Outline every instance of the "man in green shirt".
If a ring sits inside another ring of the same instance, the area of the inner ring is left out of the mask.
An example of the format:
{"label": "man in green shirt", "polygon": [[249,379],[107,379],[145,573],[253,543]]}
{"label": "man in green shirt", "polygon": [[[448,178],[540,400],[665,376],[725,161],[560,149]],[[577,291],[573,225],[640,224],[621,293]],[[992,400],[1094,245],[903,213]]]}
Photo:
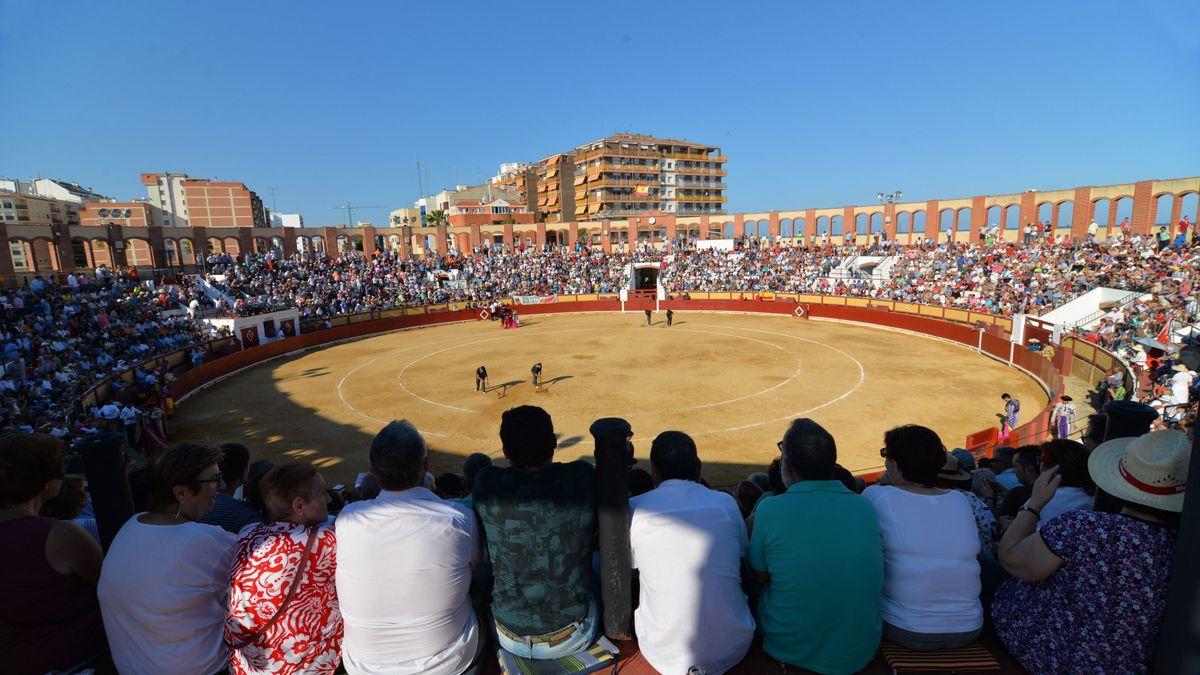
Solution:
{"label": "man in green shirt", "polygon": [[883,577],[883,551],[881,530],[873,506],[833,477],[837,449],[831,434],[809,418],[794,420],[780,444],[786,493],[762,500],[756,507],[748,561],[765,587],[757,607],[765,653],[786,664],[823,673],[849,673],[859,671],[871,661],[880,642],[881,624],[879,608]]}

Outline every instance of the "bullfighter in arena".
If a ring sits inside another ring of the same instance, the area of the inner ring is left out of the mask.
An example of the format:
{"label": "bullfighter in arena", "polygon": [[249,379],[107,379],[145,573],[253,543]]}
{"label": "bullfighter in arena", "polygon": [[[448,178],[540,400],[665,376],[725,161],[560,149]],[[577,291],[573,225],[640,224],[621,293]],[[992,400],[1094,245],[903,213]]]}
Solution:
{"label": "bullfighter in arena", "polygon": [[476,391],[482,391],[486,393],[488,389],[488,374],[485,365],[481,365],[476,369],[475,378]]}
{"label": "bullfighter in arena", "polygon": [[652,312],[649,308],[645,310],[646,323],[647,327],[652,325]]}
{"label": "bullfighter in arena", "polygon": [[673,321],[673,312],[670,308],[666,312],[666,326],[671,328]]}
{"label": "bullfighter in arena", "polygon": [[542,364],[539,361],[532,366],[531,370],[532,380],[536,391],[542,391]]}
{"label": "bullfighter in arena", "polygon": [[1002,423],[1001,436],[1006,436],[1014,430],[1019,423],[1020,415],[1020,402],[1007,393],[1004,393],[1000,398],[1005,401],[1005,410]]}

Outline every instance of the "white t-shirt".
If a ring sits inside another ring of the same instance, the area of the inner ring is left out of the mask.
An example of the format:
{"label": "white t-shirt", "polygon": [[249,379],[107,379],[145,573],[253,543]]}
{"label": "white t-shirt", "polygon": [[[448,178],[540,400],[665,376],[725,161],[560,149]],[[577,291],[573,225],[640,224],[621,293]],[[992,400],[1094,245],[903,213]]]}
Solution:
{"label": "white t-shirt", "polygon": [[1080,487],[1058,487],[1054,495],[1041,511],[1035,529],[1040,530],[1043,524],[1060,515],[1075,510],[1093,510],[1093,497]]}
{"label": "white t-shirt", "polygon": [[443,501],[423,486],[402,491],[383,491],[374,499],[347,505],[336,518],[337,542],[336,588],[344,623],[343,662],[350,675],[416,675],[458,675],[473,661],[478,648],[479,632],[468,593],[472,568],[481,562],[482,548],[474,514],[460,503]]}
{"label": "white t-shirt", "polygon": [[755,623],[740,584],[740,562],[749,547],[745,524],[733,497],[690,481],[667,480],[651,491],[628,500],[631,514],[630,537],[634,567],[640,571],[640,602],[634,617],[640,651],[653,668],[664,674],[685,673],[690,666],[701,666],[709,673],[722,673],[738,663],[745,655],[753,638]]}
{"label": "white t-shirt", "polygon": [[229,570],[235,553],[236,536],[216,526],[190,522],[178,525],[150,525],[139,522],[140,513],[123,524],[104,559],[97,592],[114,664],[123,675],[205,675],[225,669],[229,655],[223,638]]}
{"label": "white t-shirt", "polygon": [[980,628],[983,622],[980,569],[977,559],[980,549],[978,532],[969,502],[963,493],[951,490],[942,495],[915,494],[893,486],[869,486],[863,494],[875,508],[883,534],[885,575],[881,603],[882,620],[902,629],[919,633],[962,633]]}

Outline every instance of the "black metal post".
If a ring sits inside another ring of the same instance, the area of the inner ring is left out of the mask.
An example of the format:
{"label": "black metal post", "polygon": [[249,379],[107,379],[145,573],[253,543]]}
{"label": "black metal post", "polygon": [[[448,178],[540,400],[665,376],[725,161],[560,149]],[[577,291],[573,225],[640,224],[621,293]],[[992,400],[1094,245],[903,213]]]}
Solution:
{"label": "black metal post", "polygon": [[74,444],[73,449],[80,453],[93,503],[94,512],[101,539],[102,548],[107,549],[123,524],[134,515],[134,504],[127,474],[124,448],[125,436],[118,432],[102,432],[84,437]]}
{"label": "black metal post", "polygon": [[589,430],[594,437],[597,480],[597,517],[600,558],[600,584],[604,610],[604,633],[610,638],[624,640],[632,638],[632,608],[631,557],[628,515],[628,468],[631,463],[632,453],[629,442],[632,432],[629,422],[620,418],[602,418],[592,423]]}
{"label": "black metal post", "polygon": [[1181,519],[1167,592],[1164,614],[1160,628],[1159,643],[1155,663],[1155,671],[1159,673],[1200,673],[1200,495],[1200,453],[1200,430],[1192,426],[1192,442],[1187,489]]}

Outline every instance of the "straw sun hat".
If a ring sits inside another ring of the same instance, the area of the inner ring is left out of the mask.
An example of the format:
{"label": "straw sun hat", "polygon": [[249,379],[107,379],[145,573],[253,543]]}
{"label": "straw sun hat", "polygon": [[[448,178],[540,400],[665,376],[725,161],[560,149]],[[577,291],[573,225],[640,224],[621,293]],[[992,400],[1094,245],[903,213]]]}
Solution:
{"label": "straw sun hat", "polygon": [[1089,456],[1088,467],[1090,475],[1099,488],[1119,499],[1165,511],[1181,512],[1184,501],[1191,444],[1184,432],[1173,430],[1160,430],[1137,437],[1117,438],[1099,445]]}

